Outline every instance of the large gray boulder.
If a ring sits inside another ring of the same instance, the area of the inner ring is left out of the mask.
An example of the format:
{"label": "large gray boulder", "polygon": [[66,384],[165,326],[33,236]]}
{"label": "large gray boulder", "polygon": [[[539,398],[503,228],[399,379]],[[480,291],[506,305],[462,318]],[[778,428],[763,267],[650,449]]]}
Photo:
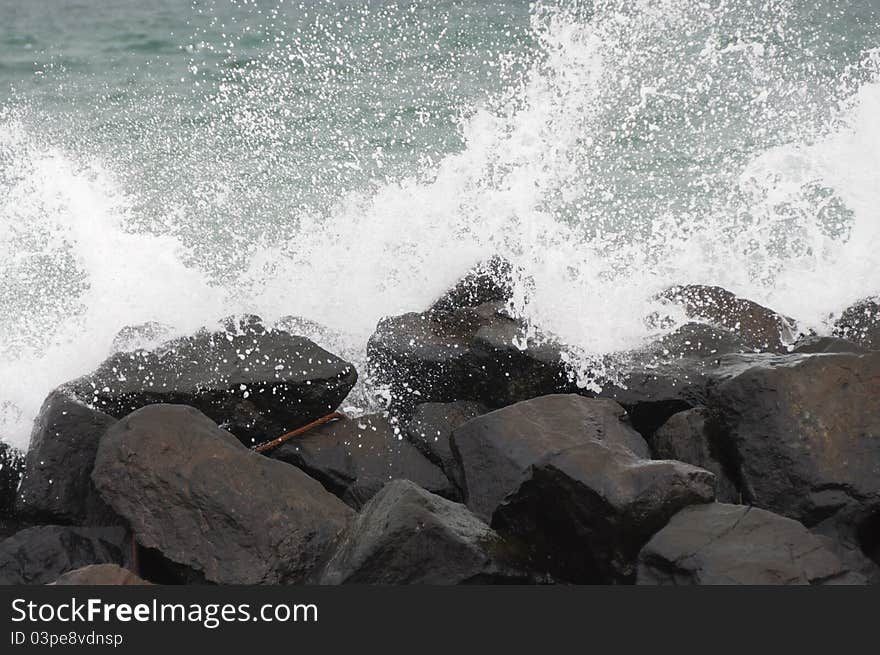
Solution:
{"label": "large gray boulder", "polygon": [[529,547],[531,567],[561,580],[578,583],[629,583],[633,579],[637,554],[646,541],[677,512],[688,505],[710,502],[714,499],[715,476],[708,471],[676,461],[645,459],[624,446],[609,440],[593,438],[582,444],[548,456],[530,467],[521,483],[494,512],[491,525],[503,535],[517,539]]}
{"label": "large gray boulder", "polygon": [[93,527],[39,526],[25,529],[0,542],[0,585],[25,585],[50,583],[64,573],[91,564],[124,564],[130,549],[130,544],[125,529],[118,527]]}
{"label": "large gray boulder", "polygon": [[463,474],[465,502],[477,516],[488,522],[506,496],[517,488],[530,467],[548,457],[593,440],[598,440],[621,445],[640,457],[650,459],[650,452],[643,438],[627,424],[625,411],[614,401],[591,399],[569,394],[545,396],[522,402],[484,415],[467,422],[453,432],[452,448]]}
{"label": "large gray boulder", "polygon": [[353,366],[319,347],[308,339],[278,330],[266,330],[255,316],[250,320],[227,325],[227,329],[214,332],[203,330],[194,335],[170,341],[155,349],[116,353],[92,373],[64,385],[62,390],[110,416],[120,418],[142,407],[160,403],[189,405],[196,408],[249,445],[271,439],[310,422],[335,410],[354,386],[358,376]]}
{"label": "large gray boulder", "polygon": [[345,533],[319,578],[321,584],[359,583],[364,584],[429,584],[438,585],[522,580],[523,576],[506,559],[508,550],[497,534],[475,516],[464,506],[432,494],[408,481],[398,480],[389,483],[371,499]]}
{"label": "large gray boulder", "polygon": [[812,534],[798,522],[758,508],[736,505],[715,503],[688,507],[680,512],[646,544],[639,556],[637,584],[707,585],[864,584],[864,578],[846,569],[820,538]]}
{"label": "large gray boulder", "polygon": [[196,409],[178,405],[151,405],[135,412],[114,425],[100,442],[92,478],[104,500],[129,522],[139,545],[159,551],[166,558],[202,574],[207,581],[229,584],[271,584],[300,582],[306,577],[353,515],[350,509],[302,471],[254,453]]}
{"label": "large gray boulder", "polygon": [[712,429],[729,462],[735,466],[745,500],[752,504],[799,520],[809,527],[837,514],[870,512],[880,507],[880,352],[863,354],[847,353],[808,356],[800,355],[767,358],[737,372],[715,389],[708,407]]}
{"label": "large gray boulder", "polygon": [[25,460],[25,468],[17,499],[17,511],[21,516],[54,522],[84,525],[111,525],[121,522],[101,499],[95,490],[90,478],[99,442],[109,427],[116,423],[116,419],[95,410],[57,390],[46,399],[36,420]]}
{"label": "large gray boulder", "polygon": [[531,569],[567,582],[626,582],[632,578],[635,557],[644,542],[678,510],[690,504],[713,500],[715,478],[710,472],[679,462],[651,460],[647,442],[628,424],[625,411],[614,401],[570,395],[552,395],[525,401],[470,420],[452,433],[453,450],[463,472],[466,505],[479,517],[527,552]]}
{"label": "large gray boulder", "polygon": [[393,479],[407,479],[432,492],[448,497],[457,497],[458,491],[440,468],[429,460],[403,436],[402,430],[382,413],[355,418],[338,420],[324,425],[286,443],[271,453],[273,458],[295,466],[322,483],[327,490],[343,499],[355,508],[359,508],[386,484]]}
{"label": "large gray boulder", "polygon": [[[792,518],[817,531],[832,536],[845,549],[853,550],[853,558],[839,551],[849,564],[865,555],[878,559],[870,544],[877,540],[876,517],[880,515],[880,352],[769,357],[738,370],[714,390],[709,405],[710,429],[727,463],[731,464],[746,502]],[[859,570],[876,578],[876,566]]]}

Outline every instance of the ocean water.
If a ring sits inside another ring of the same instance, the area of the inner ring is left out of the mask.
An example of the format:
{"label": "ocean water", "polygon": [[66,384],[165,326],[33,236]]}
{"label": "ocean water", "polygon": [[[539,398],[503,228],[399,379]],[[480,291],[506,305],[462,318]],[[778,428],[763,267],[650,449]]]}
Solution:
{"label": "ocean water", "polygon": [[[717,283],[796,318],[804,329],[827,330],[830,315],[880,288],[880,0],[598,0],[591,2],[190,0],[0,0],[0,439],[25,447],[38,406],[51,388],[92,368],[110,353],[119,329],[154,320],[181,334],[235,313],[254,312],[273,322],[293,314],[327,327],[315,339],[361,364],[366,341],[381,316],[422,309],[480,259],[499,252],[519,265],[532,284],[515,296],[516,309],[537,328],[571,345],[572,374],[586,384],[602,384],[596,356],[637,346],[657,336],[645,323],[655,292],[673,283]],[[351,403],[360,407],[381,401],[381,391],[366,384]]]}

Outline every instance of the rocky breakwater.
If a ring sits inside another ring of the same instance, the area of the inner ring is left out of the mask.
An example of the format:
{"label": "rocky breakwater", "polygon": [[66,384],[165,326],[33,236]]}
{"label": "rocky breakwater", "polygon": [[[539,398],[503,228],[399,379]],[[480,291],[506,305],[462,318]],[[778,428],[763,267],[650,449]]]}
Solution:
{"label": "rocky breakwater", "polygon": [[697,584],[860,584],[880,581],[880,354],[871,336],[875,317],[870,299],[841,314],[830,335],[800,335],[787,317],[717,287],[674,287],[658,295],[662,310],[646,319],[664,336],[632,352],[610,355],[604,364],[610,378],[601,389],[579,389],[565,363],[567,349],[510,312],[516,270],[495,258],[475,269],[426,311],[381,320],[368,345],[369,378],[390,390],[391,403],[370,414],[327,422],[262,453],[246,447],[297,429],[337,409],[357,379],[354,367],[305,338],[247,317],[154,348],[116,353],[95,371],[52,392],[38,416],[26,457],[0,449],[0,519],[7,538],[0,542],[0,580],[8,584],[93,583],[426,584],[510,583]]}

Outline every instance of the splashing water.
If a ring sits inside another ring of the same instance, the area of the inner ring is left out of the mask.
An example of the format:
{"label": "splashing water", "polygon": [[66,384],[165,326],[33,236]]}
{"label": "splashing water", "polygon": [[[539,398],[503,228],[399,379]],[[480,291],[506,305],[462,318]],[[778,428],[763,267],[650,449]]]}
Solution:
{"label": "splashing water", "polygon": [[532,286],[515,299],[524,318],[574,347],[573,367],[589,377],[592,356],[632,348],[655,336],[645,324],[655,292],[673,283],[718,283],[798,319],[804,326],[822,331],[830,314],[880,289],[880,273],[871,258],[880,246],[880,22],[873,2],[767,0],[522,3],[290,3],[240,1],[195,4],[182,19],[159,1],[152,39],[136,34],[115,36],[112,47],[128,53],[115,67],[78,74],[76,58],[12,76],[12,92],[0,112],[0,437],[22,446],[40,402],[54,386],[93,368],[111,351],[114,335],[124,326],[156,320],[183,334],[231,313],[254,312],[271,321],[295,314],[328,326],[324,344],[360,364],[366,340],[381,316],[422,309],[478,260],[499,252],[520,266]]}

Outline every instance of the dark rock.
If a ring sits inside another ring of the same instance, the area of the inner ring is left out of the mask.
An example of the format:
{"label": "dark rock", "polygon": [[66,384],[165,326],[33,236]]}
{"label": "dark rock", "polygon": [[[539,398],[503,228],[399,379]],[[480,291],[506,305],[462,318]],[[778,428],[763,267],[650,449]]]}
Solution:
{"label": "dark rock", "polygon": [[851,341],[836,337],[823,337],[812,335],[798,340],[792,348],[792,352],[798,354],[818,354],[848,352],[860,353],[861,352],[866,352],[866,349]]}
{"label": "dark rock", "polygon": [[655,434],[650,442],[653,454],[656,459],[678,460],[711,471],[716,477],[716,497],[719,502],[739,502],[740,494],[734,483],[729,477],[720,461],[720,457],[714,450],[706,426],[706,409],[696,408],[673,415]]}
{"label": "dark rock", "polygon": [[194,408],[176,405],[153,405],[136,411],[113,426],[100,443],[92,478],[98,491],[116,512],[128,520],[140,545],[160,551],[168,559],[202,573],[207,581],[226,584],[293,583],[304,579],[351,517],[351,510],[301,471],[252,452]]}
{"label": "dark rock", "polygon": [[563,363],[559,346],[547,340],[531,336],[523,323],[505,314],[500,304],[488,303],[472,308],[406,314],[381,320],[368,344],[368,358],[371,371],[377,382],[389,384],[393,405],[406,409],[423,402],[451,402],[459,400],[473,400],[495,407],[534,397],[574,389]]}
{"label": "dark rock", "polygon": [[637,584],[719,585],[864,584],[864,579],[846,569],[819,539],[798,522],[761,509],[737,505],[713,503],[685,508],[651,539],[639,555]]}
{"label": "dark rock", "polygon": [[880,511],[867,510],[861,511],[851,511],[841,515],[836,515],[811,528],[812,532],[824,539],[827,546],[841,561],[849,569],[864,576],[869,584],[880,584]]}
{"label": "dark rock", "polygon": [[34,522],[15,516],[9,516],[7,517],[0,517],[0,541],[1,541],[23,530],[32,527],[36,527]]}
{"label": "dark rock", "polygon": [[361,476],[350,484],[339,497],[349,506],[357,510],[359,510],[388,483],[387,479],[364,476]]}
{"label": "dark rock", "polygon": [[658,295],[661,299],[682,307],[688,319],[705,321],[717,327],[731,331],[750,348],[756,352],[786,352],[786,345],[794,341],[794,333],[791,320],[752,301],[738,297],[734,294],[720,287],[699,285],[673,286]]}
{"label": "dark rock", "polygon": [[880,508],[880,353],[858,354],[841,353],[824,355],[795,355],[767,358],[733,375],[714,390],[709,405],[711,430],[726,459],[733,466],[746,502],[798,520],[810,527],[830,517]]}
{"label": "dark rock", "polygon": [[206,578],[203,572],[171,560],[163,555],[159,550],[137,544],[137,560],[139,575],[150,583],[160,585],[196,585],[203,586],[211,584]]}
{"label": "dark rock", "polygon": [[228,325],[229,331],[212,332],[202,331],[195,335],[171,341],[154,350],[115,354],[91,374],[67,384],[62,389],[106,414],[120,418],[139,408],[156,403],[184,404],[195,407],[248,444],[265,441],[308,423],[336,409],[357,381],[357,374],[353,366],[322,349],[309,340],[281,331],[265,329],[252,318]]}
{"label": "dark rock", "polygon": [[15,502],[24,467],[24,454],[5,442],[0,441],[0,521],[11,518],[14,514]]}
{"label": "dark rock", "polygon": [[397,480],[389,483],[373,497],[344,534],[319,579],[320,584],[426,584],[439,585],[494,581],[512,577],[516,580],[515,568],[504,561],[505,547],[498,535],[463,506],[430,493],[408,481]]}
{"label": "dark rock", "polygon": [[688,323],[641,349],[611,357],[605,368],[618,371],[618,380],[605,384],[598,396],[615,400],[626,408],[633,425],[639,433],[648,438],[674,414],[705,404],[710,389],[723,374],[722,363],[726,356],[750,353],[750,348],[734,334],[726,330],[699,323]]}
{"label": "dark rock", "polygon": [[432,463],[404,438],[401,429],[380,413],[359,418],[338,420],[324,425],[286,443],[271,453],[272,458],[294,465],[322,483],[327,490],[346,500],[357,508],[392,479],[407,479],[434,493],[449,497],[456,497],[457,491],[439,467]]}
{"label": "dark rock", "polygon": [[132,572],[113,564],[96,564],[83,567],[64,574],[50,584],[61,586],[73,585],[78,586],[141,586],[150,584]]}
{"label": "dark rock", "polygon": [[432,305],[431,310],[449,311],[469,307],[476,307],[485,303],[494,302],[507,302],[512,296],[515,284],[514,277],[514,270],[510,262],[499,256],[495,256],[478,264],[461,280]]}
{"label": "dark rock", "polygon": [[129,544],[124,528],[41,526],[26,529],[0,542],[0,585],[46,584],[52,582],[62,574],[86,565],[107,563],[124,564]]}
{"label": "dark rock", "polygon": [[730,470],[734,472],[745,502],[785,515],[838,542],[834,549],[847,564],[874,579],[880,579],[880,573],[870,560],[870,548],[865,546],[865,527],[880,511],[880,351],[863,354],[849,353],[771,357],[740,371],[714,389],[709,405],[709,429]]}
{"label": "dark rock", "polygon": [[109,427],[117,422],[114,418],[92,409],[60,392],[55,391],[47,398],[35,422],[26,459],[26,466],[17,501],[17,510],[20,515],[49,522],[56,522],[80,525],[108,525],[119,524],[120,520],[104,503],[95,490],[90,478],[99,442]]}
{"label": "dark rock", "polygon": [[880,350],[880,298],[867,298],[846,309],[834,325],[833,335],[838,337],[853,341],[870,350]]}
{"label": "dark rock", "polygon": [[429,460],[441,467],[448,477],[456,486],[460,493],[464,490],[463,473],[452,451],[451,440],[452,432],[468,421],[488,412],[488,408],[479,403],[468,401],[461,401],[452,403],[424,403],[416,406],[410,419],[406,424],[404,429],[407,437]]}
{"label": "dark rock", "polygon": [[508,494],[516,489],[531,466],[551,456],[588,442],[594,439],[620,445],[646,459],[650,458],[647,444],[626,422],[626,412],[614,401],[590,399],[575,395],[550,395],[515,404],[471,420],[454,431],[452,438],[453,453],[464,474],[465,500],[468,507],[479,517],[488,522],[496,509]]}
{"label": "dark rock", "polygon": [[549,456],[531,466],[523,481],[495,511],[491,524],[499,533],[516,538],[531,548],[530,568],[546,572],[556,579],[577,583],[630,583],[634,577],[636,556],[642,547],[674,514],[687,505],[710,502],[714,499],[715,477],[710,472],[676,461],[643,459],[624,446],[609,439],[592,438],[585,443]]}

